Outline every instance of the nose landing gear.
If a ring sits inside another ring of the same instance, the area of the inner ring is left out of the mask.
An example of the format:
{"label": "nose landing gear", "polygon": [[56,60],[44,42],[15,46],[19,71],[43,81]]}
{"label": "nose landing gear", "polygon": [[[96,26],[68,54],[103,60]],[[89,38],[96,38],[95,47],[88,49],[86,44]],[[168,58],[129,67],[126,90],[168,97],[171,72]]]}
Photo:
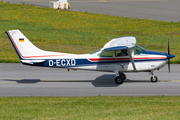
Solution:
{"label": "nose landing gear", "polygon": [[153,82],[157,82],[158,80],[157,76],[154,75],[152,71],[151,74],[152,75],[150,79],[152,83]]}

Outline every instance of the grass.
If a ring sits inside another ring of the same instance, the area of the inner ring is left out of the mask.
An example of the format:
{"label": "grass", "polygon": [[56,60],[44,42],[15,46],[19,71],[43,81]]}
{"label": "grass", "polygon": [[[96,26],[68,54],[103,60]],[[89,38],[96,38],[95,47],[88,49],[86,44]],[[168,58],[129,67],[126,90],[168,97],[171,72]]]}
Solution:
{"label": "grass", "polygon": [[96,119],[101,120],[109,120],[109,119],[113,120],[117,119],[126,120],[145,120],[143,119],[149,120],[154,119],[159,120],[157,119],[163,120],[161,119],[167,120],[172,119],[170,120],[175,120],[179,119],[180,115],[180,97],[155,96],[153,97],[104,97],[100,96],[96,97],[36,97],[33,96],[29,97],[0,97],[0,119],[14,119],[12,120],[21,119],[32,119],[36,120],[36,119],[40,120],[59,119],[67,120],[71,119],[78,120],[84,119],[89,120]]}
{"label": "grass", "polygon": [[72,53],[78,54],[85,53],[89,53],[95,50],[103,47],[103,45],[113,38],[125,36],[135,36],[137,40],[137,44],[149,50],[159,51],[163,52],[167,52],[167,44],[168,38],[170,41],[171,54],[177,55],[170,61],[173,63],[180,63],[180,53],[179,49],[180,45],[179,43],[180,33],[179,31],[180,27],[180,23],[157,21],[142,19],[138,19],[98,14],[86,12],[77,12],[65,10],[60,10],[59,12],[55,9],[38,7],[30,5],[22,4],[15,4],[5,3],[1,1],[0,4],[0,62],[20,62],[7,36],[4,32],[10,30],[18,28],[24,35],[38,47],[44,50]]}

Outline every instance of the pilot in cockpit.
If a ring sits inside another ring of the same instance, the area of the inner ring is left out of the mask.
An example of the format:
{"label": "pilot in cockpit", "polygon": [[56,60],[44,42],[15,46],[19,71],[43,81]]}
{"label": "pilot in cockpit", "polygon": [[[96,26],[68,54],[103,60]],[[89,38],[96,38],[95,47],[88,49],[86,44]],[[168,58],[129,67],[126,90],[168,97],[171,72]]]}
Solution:
{"label": "pilot in cockpit", "polygon": [[128,49],[122,49],[124,50],[119,50],[115,51],[115,53],[116,57],[121,56],[127,56],[128,55],[127,50]]}

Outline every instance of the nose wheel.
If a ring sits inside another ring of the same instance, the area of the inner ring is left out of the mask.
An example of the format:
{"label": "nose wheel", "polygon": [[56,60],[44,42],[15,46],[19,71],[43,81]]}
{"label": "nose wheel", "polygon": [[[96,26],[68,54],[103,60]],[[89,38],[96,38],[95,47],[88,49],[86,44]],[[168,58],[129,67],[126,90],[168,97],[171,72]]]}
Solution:
{"label": "nose wheel", "polygon": [[152,71],[151,73],[152,75],[150,79],[152,83],[153,82],[157,82],[158,80],[157,76],[154,75]]}
{"label": "nose wheel", "polygon": [[150,80],[152,81],[150,82],[157,82],[158,80],[157,76],[152,76]]}

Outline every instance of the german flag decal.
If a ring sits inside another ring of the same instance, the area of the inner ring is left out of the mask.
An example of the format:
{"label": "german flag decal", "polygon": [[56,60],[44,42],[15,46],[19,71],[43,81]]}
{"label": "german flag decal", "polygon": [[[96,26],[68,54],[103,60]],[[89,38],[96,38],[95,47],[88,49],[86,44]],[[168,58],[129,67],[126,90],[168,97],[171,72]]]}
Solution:
{"label": "german flag decal", "polygon": [[24,38],[19,38],[19,42],[24,42]]}

